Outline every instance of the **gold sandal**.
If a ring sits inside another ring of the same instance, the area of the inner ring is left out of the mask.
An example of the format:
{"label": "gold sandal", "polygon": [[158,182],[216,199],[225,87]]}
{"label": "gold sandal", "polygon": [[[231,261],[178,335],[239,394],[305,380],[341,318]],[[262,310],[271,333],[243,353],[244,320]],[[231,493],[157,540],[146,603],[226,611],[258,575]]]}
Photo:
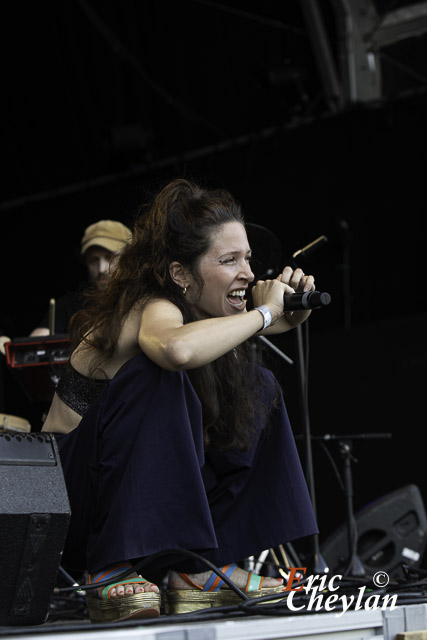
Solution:
{"label": "gold sandal", "polygon": [[[87,594],[87,603],[91,622],[111,622],[132,619],[152,618],[160,615],[161,598],[160,593],[152,592],[147,592],[111,597],[111,590],[120,585],[149,583],[146,579],[139,577],[125,578],[117,583],[113,581],[106,586],[93,591],[95,595]],[[103,583],[107,580],[121,574],[133,565],[127,563],[123,563],[111,567],[103,571],[89,575],[89,584]]]}
{"label": "gold sandal", "polygon": [[[212,607],[225,606],[234,606],[242,602],[242,598],[236,592],[229,588],[220,589],[225,583],[222,578],[213,572],[203,587],[195,583],[184,573],[179,573],[180,577],[192,587],[192,589],[170,589],[165,592],[164,601],[166,614],[172,615],[177,614],[187,613]],[[244,590],[249,599],[267,595],[283,594],[284,590],[284,586],[265,588],[261,588],[265,578],[249,571],[247,583]],[[235,563],[219,568],[229,578],[237,566]]]}

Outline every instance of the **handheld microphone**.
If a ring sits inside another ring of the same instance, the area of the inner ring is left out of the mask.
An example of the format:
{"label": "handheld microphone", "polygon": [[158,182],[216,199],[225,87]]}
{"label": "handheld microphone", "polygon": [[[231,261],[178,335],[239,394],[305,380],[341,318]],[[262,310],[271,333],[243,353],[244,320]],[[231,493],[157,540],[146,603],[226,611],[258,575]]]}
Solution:
{"label": "handheld microphone", "polygon": [[285,311],[307,310],[320,308],[329,304],[331,300],[331,297],[329,293],[317,291],[312,291],[308,292],[289,294],[284,294],[284,309]]}

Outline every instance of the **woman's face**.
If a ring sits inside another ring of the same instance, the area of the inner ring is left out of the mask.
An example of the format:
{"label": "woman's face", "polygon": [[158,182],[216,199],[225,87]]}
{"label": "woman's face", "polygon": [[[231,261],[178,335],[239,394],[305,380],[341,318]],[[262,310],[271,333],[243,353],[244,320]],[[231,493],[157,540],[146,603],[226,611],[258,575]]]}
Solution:
{"label": "woman's face", "polygon": [[238,222],[230,222],[224,224],[212,233],[210,249],[200,258],[197,270],[204,282],[200,296],[196,295],[199,289],[194,281],[187,294],[190,301],[193,295],[197,314],[201,318],[226,316],[244,312],[246,308],[246,301],[244,297],[249,284],[253,281],[254,275],[250,267],[251,251],[244,226]]}

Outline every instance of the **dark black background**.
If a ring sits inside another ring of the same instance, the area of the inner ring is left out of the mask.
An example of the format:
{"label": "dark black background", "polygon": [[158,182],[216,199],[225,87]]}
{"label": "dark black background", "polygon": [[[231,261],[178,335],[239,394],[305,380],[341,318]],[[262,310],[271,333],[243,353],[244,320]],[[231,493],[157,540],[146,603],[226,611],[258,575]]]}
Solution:
{"label": "dark black background", "polygon": [[[1,112],[1,332],[15,338],[29,333],[44,313],[49,299],[77,286],[85,274],[77,256],[83,228],[101,218],[114,218],[131,225],[138,206],[169,179],[181,176],[228,188],[241,201],[248,222],[265,228],[249,230],[261,270],[278,262],[271,246],[280,245],[280,262],[322,234],[329,242],[300,265],[316,276],[317,289],[330,292],[333,301],[327,308],[314,311],[309,322],[309,393],[311,429],[314,435],[337,434],[393,433],[391,440],[355,441],[355,508],[413,481],[424,492],[424,393],[426,364],[424,259],[426,194],[426,43],[423,35],[389,47],[382,61],[383,99],[372,103],[348,104],[338,111],[329,108],[299,2],[124,0],[18,0],[0,3]],[[319,523],[322,537],[345,517],[343,497],[327,456],[316,441],[313,445]],[[296,368],[270,355],[271,363],[281,381],[296,435],[302,434]],[[4,411],[26,416],[33,413],[9,372],[5,371]],[[322,3],[323,17],[335,51],[335,24],[329,3]],[[288,335],[275,339],[275,344],[295,359],[295,337]],[[375,3],[381,13],[390,3]],[[342,460],[331,446],[338,468]]]}

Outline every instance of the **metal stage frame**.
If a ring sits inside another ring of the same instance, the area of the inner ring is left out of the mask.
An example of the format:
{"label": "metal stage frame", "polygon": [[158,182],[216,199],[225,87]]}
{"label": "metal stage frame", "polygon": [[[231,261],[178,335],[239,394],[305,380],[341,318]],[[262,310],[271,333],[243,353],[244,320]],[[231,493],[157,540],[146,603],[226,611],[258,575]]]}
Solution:
{"label": "metal stage frame", "polygon": [[379,640],[391,640],[413,638],[416,631],[418,640],[427,638],[427,598],[425,603],[399,606],[394,609],[382,609],[348,611],[341,615],[334,613],[312,613],[305,615],[248,616],[243,619],[217,617],[217,619],[204,621],[199,618],[192,622],[188,615],[178,616],[182,621],[176,622],[177,615],[173,617],[173,623],[166,616],[153,620],[98,625],[77,623],[50,623],[29,627],[0,627],[0,637],[4,640],[25,640],[39,637],[51,640],[245,640],[276,640],[287,639],[314,640],[364,640],[375,636]]}

